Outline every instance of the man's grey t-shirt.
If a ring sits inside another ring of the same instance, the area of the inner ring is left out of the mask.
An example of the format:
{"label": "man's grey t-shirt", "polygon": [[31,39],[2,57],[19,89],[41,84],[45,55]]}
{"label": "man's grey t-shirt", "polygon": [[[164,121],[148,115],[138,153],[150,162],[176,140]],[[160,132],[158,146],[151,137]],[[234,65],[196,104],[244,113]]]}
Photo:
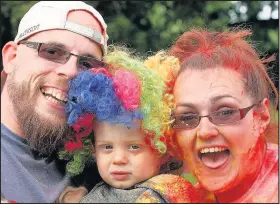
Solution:
{"label": "man's grey t-shirt", "polygon": [[61,174],[58,170],[54,162],[46,163],[46,159],[35,160],[25,140],[11,132],[8,128],[1,123],[1,192],[7,200],[14,200],[19,203],[29,203],[33,202],[38,203],[53,203],[60,195],[66,186],[70,184],[69,178]]}

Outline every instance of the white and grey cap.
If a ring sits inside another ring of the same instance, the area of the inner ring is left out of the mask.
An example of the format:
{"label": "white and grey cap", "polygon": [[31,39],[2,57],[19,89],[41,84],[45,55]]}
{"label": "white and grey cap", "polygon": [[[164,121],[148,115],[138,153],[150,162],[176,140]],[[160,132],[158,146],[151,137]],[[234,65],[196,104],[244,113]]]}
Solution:
{"label": "white and grey cap", "polygon": [[[104,56],[107,51],[107,42],[108,38],[107,31],[107,26],[103,18],[98,11],[91,6],[81,1],[40,1],[30,8],[30,9],[24,16],[20,22],[17,34],[14,41],[19,42],[24,39],[38,32],[54,29],[59,29],[68,30],[84,36],[94,41],[100,45],[102,49]],[[73,22],[67,21],[67,16],[69,12],[75,10],[85,10],[93,15],[98,21],[102,27],[103,34],[96,30]]]}

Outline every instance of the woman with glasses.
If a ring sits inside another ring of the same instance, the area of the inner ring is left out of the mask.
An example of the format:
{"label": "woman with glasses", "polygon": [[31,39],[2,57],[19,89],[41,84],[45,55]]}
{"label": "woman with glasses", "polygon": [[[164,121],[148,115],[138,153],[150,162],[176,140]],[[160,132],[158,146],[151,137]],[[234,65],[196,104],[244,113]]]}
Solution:
{"label": "woman with glasses", "polygon": [[172,144],[176,149],[177,155],[183,159],[197,180],[199,185],[214,193],[218,202],[257,202],[278,202],[278,144],[277,132],[278,126],[275,113],[278,103],[278,93],[266,70],[266,64],[274,58],[262,59],[254,47],[245,38],[252,34],[250,30],[235,30],[224,32],[210,32],[206,30],[198,30],[194,29],[180,36],[171,49],[168,54],[179,58],[180,64],[180,69],[174,85],[173,90],[176,107],[173,114],[174,121],[172,125],[176,133],[172,140]]}

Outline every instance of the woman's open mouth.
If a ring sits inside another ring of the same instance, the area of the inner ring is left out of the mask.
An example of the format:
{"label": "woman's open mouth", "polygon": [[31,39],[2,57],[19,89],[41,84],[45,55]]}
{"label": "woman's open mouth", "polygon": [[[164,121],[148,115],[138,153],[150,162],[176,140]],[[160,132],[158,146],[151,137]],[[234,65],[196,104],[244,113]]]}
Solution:
{"label": "woman's open mouth", "polygon": [[230,155],[230,150],[226,148],[222,147],[213,147],[209,148],[205,148],[201,149],[199,153],[199,157],[204,165],[209,168],[214,169],[216,169],[220,167],[227,162],[228,159]]}

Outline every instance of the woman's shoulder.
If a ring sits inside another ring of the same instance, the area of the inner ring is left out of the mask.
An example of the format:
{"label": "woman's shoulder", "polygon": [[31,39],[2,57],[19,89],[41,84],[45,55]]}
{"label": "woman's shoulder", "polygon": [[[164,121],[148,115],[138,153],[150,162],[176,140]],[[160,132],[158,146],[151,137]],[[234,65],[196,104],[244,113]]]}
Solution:
{"label": "woman's shoulder", "polygon": [[[198,185],[192,185],[190,182],[183,178],[179,176],[171,174],[160,174],[148,180],[139,186],[144,186],[152,189],[157,192],[160,196],[169,202],[183,202],[187,203],[194,202],[215,202],[215,198],[214,194],[211,193]],[[148,194],[144,194],[136,201],[138,202],[142,202],[149,200],[149,198]]]}

